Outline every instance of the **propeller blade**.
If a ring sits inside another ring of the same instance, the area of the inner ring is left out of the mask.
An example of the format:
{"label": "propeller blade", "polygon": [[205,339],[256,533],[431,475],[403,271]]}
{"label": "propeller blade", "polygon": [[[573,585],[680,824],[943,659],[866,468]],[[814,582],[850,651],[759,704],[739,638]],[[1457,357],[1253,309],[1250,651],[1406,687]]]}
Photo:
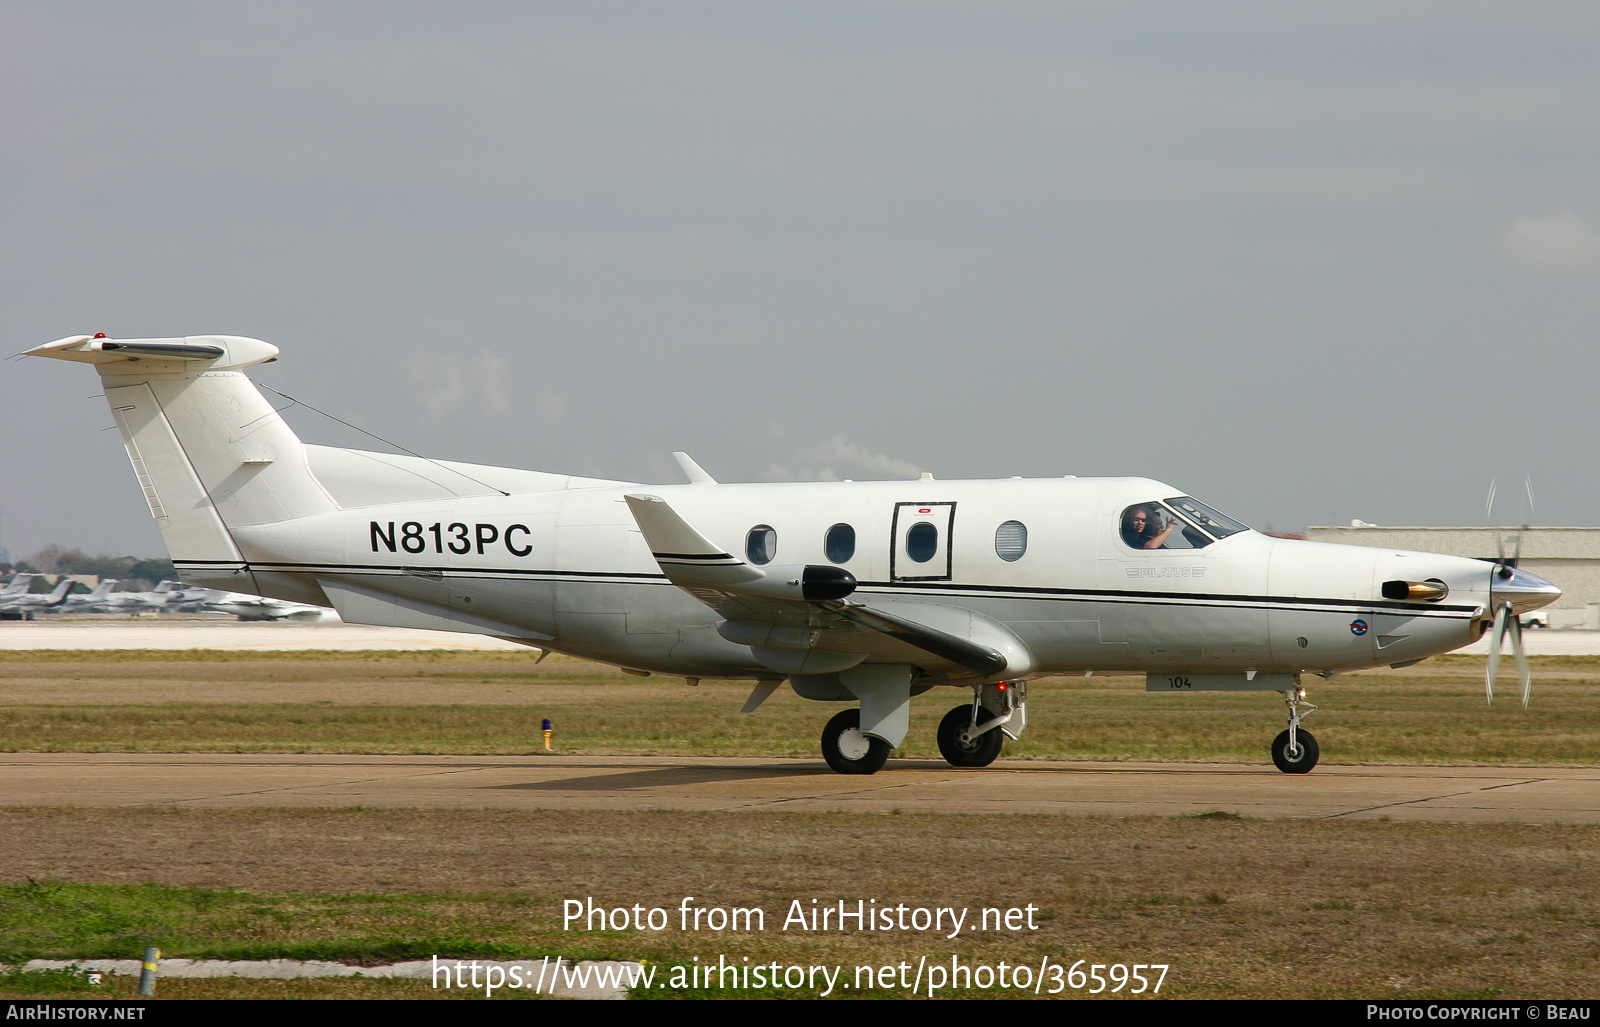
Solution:
{"label": "propeller blade", "polygon": [[1488,703],[1492,705],[1494,684],[1500,659],[1503,635],[1506,629],[1506,621],[1510,608],[1510,603],[1504,603],[1496,607],[1491,632],[1490,651],[1486,671],[1486,696]]}
{"label": "propeller blade", "polygon": [[1503,533],[1494,516],[1494,508],[1497,480],[1492,478],[1486,501],[1486,523],[1494,528],[1496,533],[1495,537],[1497,557],[1495,562],[1498,573],[1504,570],[1507,565],[1504,548]]}
{"label": "propeller blade", "polygon": [[1524,502],[1521,519],[1521,529],[1516,536],[1514,552],[1509,566],[1516,567],[1520,566],[1520,554],[1523,538],[1528,529],[1532,513],[1533,497],[1531,486],[1531,476],[1527,476],[1525,480]]}
{"label": "propeller blade", "polygon": [[1523,645],[1523,633],[1520,617],[1512,615],[1507,623],[1511,631],[1512,648],[1522,689],[1522,701],[1524,708],[1528,707],[1531,696],[1531,670]]}

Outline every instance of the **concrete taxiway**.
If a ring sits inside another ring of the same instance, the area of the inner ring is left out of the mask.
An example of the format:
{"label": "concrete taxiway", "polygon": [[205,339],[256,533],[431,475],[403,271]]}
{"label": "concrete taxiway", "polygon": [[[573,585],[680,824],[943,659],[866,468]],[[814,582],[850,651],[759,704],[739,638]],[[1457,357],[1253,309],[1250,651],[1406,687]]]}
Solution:
{"label": "concrete taxiway", "polygon": [[1269,766],[1001,761],[984,770],[959,770],[935,761],[897,760],[873,777],[836,775],[817,760],[668,757],[255,755],[169,754],[0,754],[0,806],[149,806],[231,808],[366,807],[419,809],[823,811],[1181,816],[1218,811],[1249,817],[1341,818],[1518,823],[1600,823],[1600,769],[1536,768],[1322,766],[1309,775],[1284,775]]}
{"label": "concrete taxiway", "polygon": [[243,622],[227,617],[160,616],[117,618],[69,618],[0,622],[0,650],[171,650],[204,649],[227,651],[423,651],[438,650],[530,652],[526,646],[479,634],[350,624],[284,621],[274,622]]}
{"label": "concrete taxiway", "polygon": [[[223,616],[164,615],[149,617],[65,617],[0,623],[0,650],[27,650],[210,649],[236,651],[379,650],[412,651],[446,650],[529,651],[526,646],[478,634],[325,622],[243,622]],[[1525,635],[1528,655],[1600,655],[1600,632],[1568,630],[1548,631],[1529,630]],[[1461,655],[1486,655],[1490,644],[1486,638],[1458,651]]]}

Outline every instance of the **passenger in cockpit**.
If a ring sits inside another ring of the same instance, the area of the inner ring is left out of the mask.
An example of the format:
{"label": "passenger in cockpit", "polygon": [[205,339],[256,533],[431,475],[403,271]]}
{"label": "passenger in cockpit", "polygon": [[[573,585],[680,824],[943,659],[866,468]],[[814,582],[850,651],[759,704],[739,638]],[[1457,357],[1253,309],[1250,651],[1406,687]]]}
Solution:
{"label": "passenger in cockpit", "polygon": [[1131,548],[1142,548],[1148,523],[1147,511],[1141,506],[1128,507],[1124,512],[1121,532],[1123,541]]}

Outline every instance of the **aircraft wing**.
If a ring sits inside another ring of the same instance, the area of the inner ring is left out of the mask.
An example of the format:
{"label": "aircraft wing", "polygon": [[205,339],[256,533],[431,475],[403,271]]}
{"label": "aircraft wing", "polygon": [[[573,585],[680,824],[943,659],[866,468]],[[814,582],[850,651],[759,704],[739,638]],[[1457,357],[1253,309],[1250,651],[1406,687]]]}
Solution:
{"label": "aircraft wing", "polygon": [[[1022,648],[1013,635],[969,611],[921,604],[885,604],[876,608],[848,598],[855,589],[856,579],[841,567],[821,565],[755,567],[705,538],[660,497],[634,493],[624,497],[656,561],[670,581],[724,617],[717,631],[730,641],[751,646],[771,661],[771,651],[857,654],[874,662],[905,662],[941,677],[993,676],[1017,667],[1016,654],[1001,650]],[[991,643],[992,627],[1007,636],[998,648]]]}

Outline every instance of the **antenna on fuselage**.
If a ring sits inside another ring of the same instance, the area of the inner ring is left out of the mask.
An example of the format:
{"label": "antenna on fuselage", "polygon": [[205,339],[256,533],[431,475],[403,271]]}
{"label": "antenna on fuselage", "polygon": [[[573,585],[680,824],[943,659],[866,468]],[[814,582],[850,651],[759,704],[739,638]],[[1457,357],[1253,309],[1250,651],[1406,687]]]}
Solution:
{"label": "antenna on fuselage", "polygon": [[675,451],[672,455],[682,471],[693,485],[715,485],[719,483],[685,452]]}
{"label": "antenna on fuselage", "polygon": [[460,476],[508,497],[510,493],[498,487],[471,476],[457,469],[448,467],[438,461],[423,455],[390,440],[386,439],[312,405],[259,382],[253,382],[259,387],[289,400],[291,405],[299,405],[333,420],[393,448],[398,449],[409,455],[425,461],[453,474]]}

